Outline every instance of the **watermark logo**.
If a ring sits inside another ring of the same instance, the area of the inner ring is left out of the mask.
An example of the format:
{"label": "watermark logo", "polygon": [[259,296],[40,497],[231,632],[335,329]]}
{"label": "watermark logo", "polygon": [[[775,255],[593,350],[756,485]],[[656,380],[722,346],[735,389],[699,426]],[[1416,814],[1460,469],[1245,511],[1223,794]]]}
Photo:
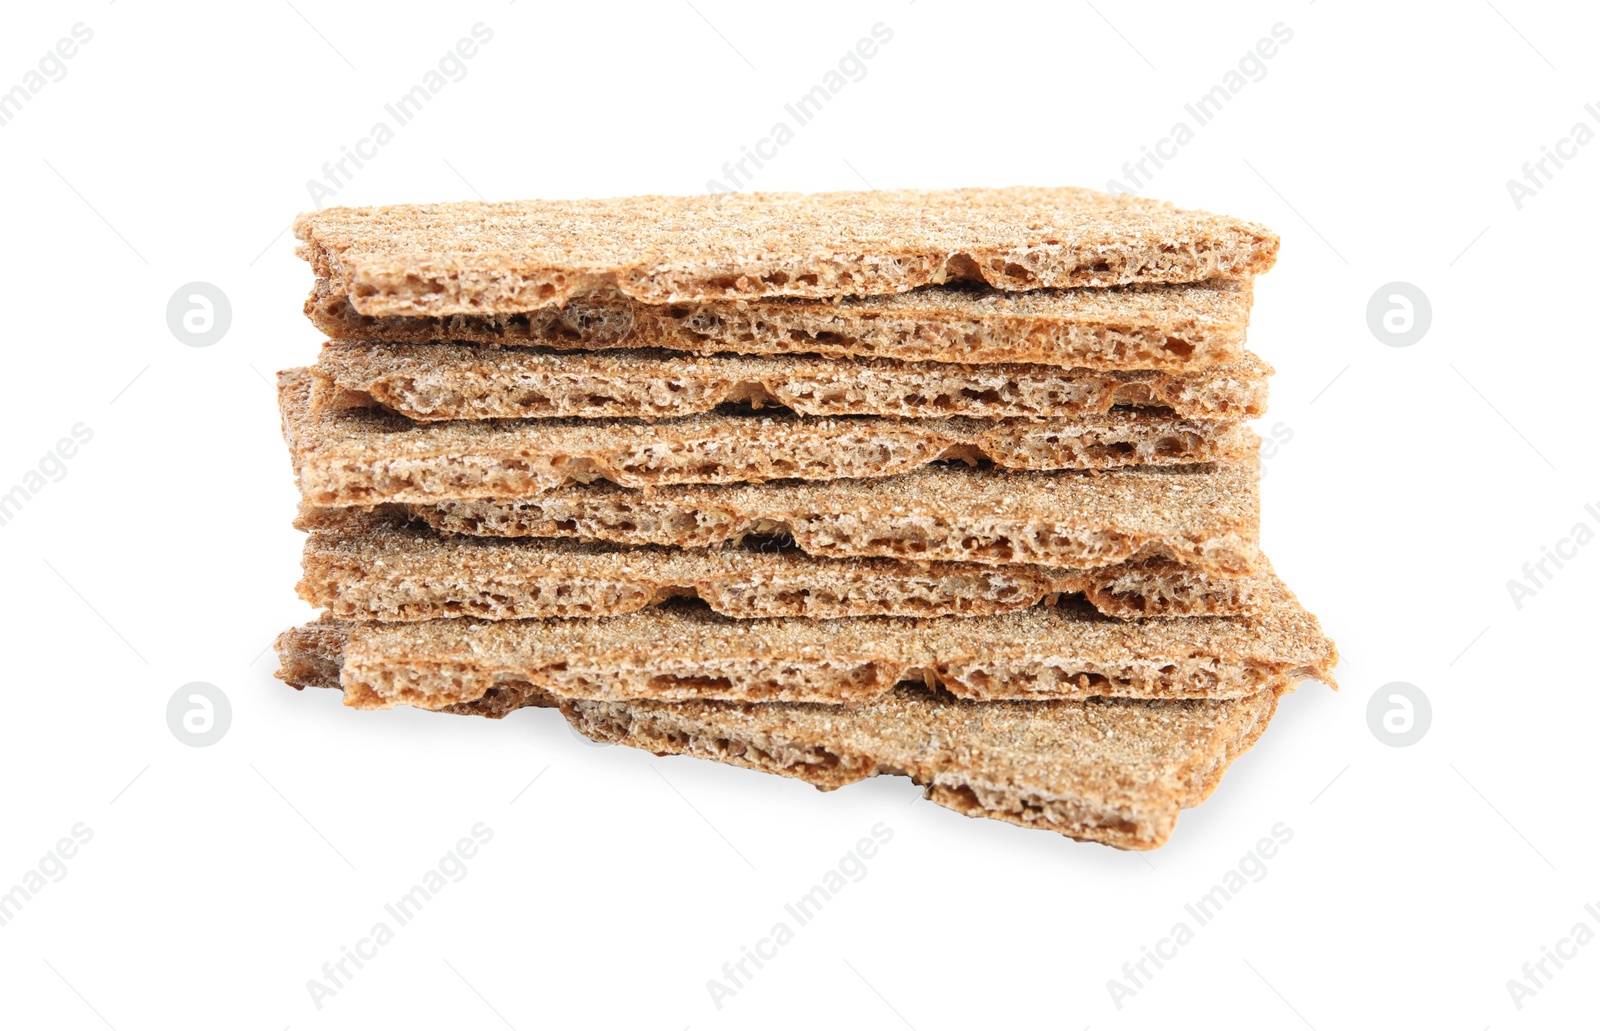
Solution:
{"label": "watermark logo", "polygon": [[850,884],[864,880],[868,873],[868,861],[876,856],[880,847],[893,839],[894,831],[883,822],[879,822],[871,828],[869,837],[863,837],[803,895],[784,905],[784,916],[772,925],[767,935],[756,940],[754,947],[741,945],[739,958],[723,963],[720,978],[712,977],[705,986],[716,1009],[721,1010],[726,1000],[748,987],[755,975],[779,955],[779,949],[793,941],[797,930],[811,922],[825,906]]}
{"label": "watermark logo", "polygon": [[1580,120],[1571,127],[1569,134],[1560,138],[1553,145],[1541,145],[1541,157],[1525,162],[1522,166],[1523,179],[1507,179],[1506,186],[1511,200],[1516,210],[1522,210],[1526,201],[1534,197],[1553,181],[1556,173],[1564,168],[1566,162],[1579,156],[1580,150],[1596,139],[1595,125],[1600,125],[1600,109],[1593,103],[1585,104],[1585,112],[1595,124]]}
{"label": "watermark logo", "polygon": [[80,848],[94,838],[94,831],[81,821],[72,827],[67,835],[62,837],[40,859],[33,868],[26,871],[10,889],[0,894],[0,927],[9,924],[31,900],[51,884],[61,882],[68,874],[68,862],[76,856]]}
{"label": "watermark logo", "polygon": [[799,129],[814,120],[848,84],[862,81],[868,73],[867,62],[877,55],[880,47],[894,39],[893,29],[881,21],[871,27],[869,36],[863,36],[822,76],[820,81],[792,102],[784,104],[785,118],[776,119],[767,135],[755,141],[754,145],[741,145],[741,156],[722,164],[721,173],[726,182],[713,178],[707,180],[706,191],[711,194],[733,192],[748,186],[765,163],[777,157],[781,148],[794,140]]}
{"label": "watermark logo", "polygon": [[1431,704],[1425,693],[1415,685],[1403,682],[1392,682],[1377,689],[1369,700],[1366,712],[1369,728],[1376,739],[1392,747],[1407,747],[1420,741],[1426,734],[1431,724]]}
{"label": "watermark logo", "polygon": [[80,21],[72,26],[68,35],[61,38],[37,60],[36,67],[24,73],[19,83],[0,93],[0,127],[6,126],[20,114],[21,110],[50,84],[62,81],[70,71],[66,62],[76,56],[80,47],[94,39],[93,30],[85,23]]}
{"label": "watermark logo", "polygon": [[1263,436],[1260,448],[1261,467],[1260,472],[1263,479],[1267,476],[1270,462],[1278,456],[1284,446],[1290,443],[1294,437],[1294,429],[1282,420],[1272,426],[1267,434]]}
{"label": "watermark logo", "polygon": [[1600,905],[1589,903],[1585,905],[1585,915],[1590,919],[1577,921],[1570,929],[1568,935],[1557,940],[1553,946],[1541,946],[1540,958],[1524,963],[1521,969],[1522,978],[1514,977],[1507,980],[1506,986],[1510,999],[1517,1011],[1522,1010],[1526,1002],[1549,984],[1559,972],[1565,968],[1566,962],[1577,958],[1580,949],[1595,940],[1596,932],[1588,920],[1600,922]]}
{"label": "watermark logo", "polygon": [[46,452],[32,468],[27,470],[11,488],[0,494],[0,526],[9,525],[20,513],[25,506],[51,483],[60,482],[68,475],[68,462],[76,456],[80,447],[93,439],[93,430],[86,423],[80,422],[71,427],[69,436],[62,436],[52,449]]}
{"label": "watermark logo", "polygon": [[1141,156],[1123,163],[1121,171],[1123,179],[1108,179],[1106,189],[1114,195],[1135,194],[1150,185],[1159,170],[1180,155],[1180,149],[1195,140],[1199,130],[1220,116],[1227,105],[1250,84],[1262,81],[1269,72],[1267,62],[1278,55],[1280,48],[1294,39],[1293,29],[1283,22],[1278,22],[1249,50],[1221,77],[1220,81],[1183,108],[1186,117],[1177,119],[1167,134],[1150,145],[1141,145]]}
{"label": "watermark logo", "polygon": [[[1596,531],[1586,520],[1579,520],[1571,529],[1568,535],[1557,540],[1553,546],[1541,546],[1541,557],[1523,564],[1522,579],[1510,578],[1506,584],[1511,600],[1518,611],[1522,610],[1525,600],[1534,596],[1552,581],[1556,572],[1564,568],[1565,562],[1577,558],[1580,549],[1595,539]],[[1585,505],[1585,513],[1600,526],[1600,508],[1593,503]]]}
{"label": "watermark logo", "polygon": [[1366,311],[1367,323],[1374,338],[1385,345],[1398,348],[1412,345],[1421,340],[1431,326],[1431,304],[1425,293],[1413,284],[1397,281],[1380,286],[1369,300]]}
{"label": "watermark logo", "polygon": [[1281,820],[1270,829],[1270,836],[1264,836],[1206,892],[1184,906],[1184,917],[1175,922],[1168,934],[1156,940],[1153,946],[1141,945],[1139,957],[1123,963],[1120,977],[1112,976],[1105,985],[1115,1008],[1120,1011],[1128,1000],[1147,987],[1166,964],[1179,956],[1181,948],[1195,940],[1198,930],[1211,923],[1225,907],[1251,884],[1265,880],[1269,873],[1269,861],[1276,857],[1281,847],[1293,840],[1294,830]]}
{"label": "watermark logo", "polygon": [[166,309],[167,323],[172,334],[179,342],[192,347],[207,347],[221,340],[231,325],[231,304],[225,293],[214,284],[197,281],[180,286],[172,295]]}
{"label": "watermark logo", "polygon": [[333,197],[352,182],[357,172],[379,155],[380,149],[395,140],[398,130],[417,118],[431,102],[451,84],[463,81],[469,73],[468,63],[494,38],[494,30],[481,20],[470,28],[470,36],[463,36],[428,69],[410,89],[382,108],[385,117],[375,120],[368,133],[355,141],[353,145],[341,145],[341,156],[322,164],[322,178],[310,178],[306,184],[313,205],[320,209],[324,201]]}
{"label": "watermark logo", "polygon": [[166,709],[166,717],[169,728],[176,739],[192,747],[204,747],[217,743],[225,736],[231,724],[231,704],[223,691],[214,685],[203,682],[192,682],[177,689],[169,699]]}
{"label": "watermark logo", "polygon": [[356,940],[353,946],[341,945],[339,958],[323,963],[319,977],[308,978],[306,988],[314,1008],[320,1011],[328,1000],[349,986],[355,975],[379,955],[379,951],[397,937],[398,931],[412,922],[449,884],[462,882],[470,872],[469,862],[477,856],[480,848],[493,840],[494,830],[481,820],[472,826],[469,836],[464,836],[417,880],[411,889],[384,906],[384,917],[374,922],[366,935]]}

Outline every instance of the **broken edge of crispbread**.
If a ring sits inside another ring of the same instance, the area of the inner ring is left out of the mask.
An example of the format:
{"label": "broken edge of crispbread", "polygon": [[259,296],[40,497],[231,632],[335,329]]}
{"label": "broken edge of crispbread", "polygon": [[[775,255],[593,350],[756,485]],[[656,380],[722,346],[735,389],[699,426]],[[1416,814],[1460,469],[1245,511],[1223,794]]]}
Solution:
{"label": "broken edge of crispbread", "polygon": [[1234,700],[1157,702],[1095,699],[1085,701],[973,703],[914,688],[901,688],[853,710],[814,705],[569,701],[560,706],[574,727],[592,739],[646,749],[659,755],[686,755],[800,779],[827,790],[880,774],[903,774],[924,788],[926,798],[968,816],[989,818],[1127,849],[1152,849],[1166,843],[1181,809],[1197,805],[1211,793],[1233,759],[1254,745],[1275,712],[1279,690],[1271,687]]}

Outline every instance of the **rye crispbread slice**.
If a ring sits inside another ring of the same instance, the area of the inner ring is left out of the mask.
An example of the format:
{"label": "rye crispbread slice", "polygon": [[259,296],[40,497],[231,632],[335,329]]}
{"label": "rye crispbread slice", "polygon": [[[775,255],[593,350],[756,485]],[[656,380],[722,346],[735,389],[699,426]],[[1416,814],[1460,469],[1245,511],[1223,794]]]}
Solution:
{"label": "rye crispbread slice", "polygon": [[1249,616],[1114,620],[1074,601],[998,615],[917,619],[891,617],[731,619],[695,605],[677,604],[593,619],[479,621],[448,619],[409,623],[349,622],[340,678],[347,706],[380,709],[402,704],[428,709],[477,700],[496,689],[526,684],[562,697],[596,700],[708,700],[861,703],[908,679],[941,686],[958,696],[981,700],[1071,698],[1102,696],[1149,698],[1241,697],[1279,680],[1312,677],[1328,681],[1338,655],[1316,621],[1279,582],[1262,610]]}
{"label": "rye crispbread slice", "polygon": [[362,314],[417,316],[506,314],[563,304],[572,297],[611,289],[647,303],[782,295],[813,298],[890,294],[953,281],[980,281],[1005,290],[1199,282],[1217,277],[1243,279],[1268,270],[1276,259],[1278,237],[1261,226],[1134,196],[1117,197],[1084,188],[1007,188],[802,194],[769,193],[331,208],[299,215],[293,225],[301,256]]}
{"label": "rye crispbread slice", "polygon": [[339,618],[402,622],[459,617],[486,619],[574,618],[626,614],[681,596],[698,597],[714,611],[732,618],[985,615],[1026,608],[1078,593],[1102,613],[1123,618],[1245,614],[1257,610],[1274,591],[1269,564],[1250,577],[1215,577],[1163,560],[1121,563],[1089,571],[1039,566],[813,557],[792,549],[730,547],[716,550],[648,546],[632,547],[537,538],[514,539],[440,535],[420,521],[408,521],[396,513],[329,509],[305,543],[300,597]]}
{"label": "rye crispbread slice", "polygon": [[1251,353],[1235,363],[1180,372],[1071,370],[1024,364],[970,366],[931,362],[905,363],[882,359],[851,361],[816,356],[696,357],[660,351],[554,352],[454,344],[391,344],[333,340],[324,347],[312,372],[335,385],[346,405],[384,408],[416,421],[552,418],[671,418],[706,413],[722,405],[774,406],[807,416],[865,415],[940,419],[954,416],[984,418],[1104,416],[1116,407],[1161,408],[1180,416],[1211,420],[1246,420],[1264,414],[1271,367]]}
{"label": "rye crispbread slice", "polygon": [[602,479],[627,487],[893,476],[946,459],[985,460],[1012,469],[1108,469],[1131,465],[1173,465],[1224,460],[1255,452],[1260,439],[1241,423],[1187,419],[1156,410],[1124,410],[1067,419],[1031,420],[812,418],[708,414],[661,422],[576,420],[495,421],[418,424],[380,410],[338,407],[337,394],[326,404],[313,403],[316,392],[334,389],[304,368],[279,373],[280,410],[302,497],[314,505],[345,506],[527,496]]}
{"label": "rye crispbread slice", "polygon": [[[782,535],[806,553],[822,557],[877,557],[1004,564],[1021,563],[1084,569],[1162,558],[1213,575],[1247,575],[1255,570],[1259,554],[1259,457],[1253,455],[1239,462],[1187,469],[1124,469],[1102,474],[1001,472],[956,466],[927,469],[887,479],[672,487],[643,491],[600,483],[518,500],[451,502],[405,506],[406,511],[444,532],[476,536],[573,538],[629,545],[654,544],[693,548],[717,546],[751,536]],[[320,509],[304,505],[296,525],[311,530],[323,519]]]}
{"label": "rye crispbread slice", "polygon": [[925,788],[924,798],[970,817],[985,817],[1125,849],[1153,849],[1168,841],[1179,811],[1206,800],[1233,759],[1253,746],[1275,712],[1279,692],[1270,688],[1234,700],[1137,701],[1120,699],[1044,702],[969,702],[906,686],[856,708],[801,704],[565,702],[560,708],[577,730],[596,740],[642,748],[660,755],[686,755],[800,779],[829,790],[876,775],[904,775]]}
{"label": "rye crispbread slice", "polygon": [[[506,685],[475,701],[448,706],[440,711],[500,718],[523,706],[559,707],[575,728],[593,739],[648,749],[659,755],[687,755],[801,779],[827,791],[876,775],[906,775],[925,788],[925,797],[965,815],[992,818],[1125,848],[1153,848],[1165,843],[1180,809],[1198,804],[1214,789],[1231,760],[1249,748],[1271,720],[1283,683],[1241,698],[1158,701],[1104,699],[978,703],[907,685],[856,707],[790,703],[562,701],[530,684]],[[279,637],[280,677],[297,687],[337,688],[349,623],[327,620],[287,631]]]}
{"label": "rye crispbread slice", "polygon": [[570,299],[565,305],[509,315],[363,316],[325,280],[319,280],[304,309],[314,324],[331,338],[401,343],[466,342],[491,346],[586,350],[657,348],[678,352],[759,355],[803,354],[965,364],[1034,363],[1066,368],[1183,370],[1241,360],[1253,291],[1250,281],[1213,280],[1208,283],[1016,292],[956,286],[928,286],[900,294],[826,299],[774,298],[649,305],[613,292]]}

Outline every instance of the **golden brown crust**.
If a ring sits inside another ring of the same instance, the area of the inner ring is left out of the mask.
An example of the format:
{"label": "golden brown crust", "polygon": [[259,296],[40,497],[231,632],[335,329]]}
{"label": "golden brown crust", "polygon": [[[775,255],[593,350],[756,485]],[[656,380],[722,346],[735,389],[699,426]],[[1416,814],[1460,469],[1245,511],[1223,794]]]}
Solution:
{"label": "golden brown crust", "polygon": [[1264,227],[1152,200],[1071,188],[1017,188],[930,191],[880,191],[822,194],[761,193],[325,209],[300,215],[293,224],[301,255],[363,314],[412,316],[527,312],[595,292],[614,290],[647,303],[785,295],[816,298],[897,293],[928,285],[969,279],[1007,290],[1198,282],[1217,277],[1243,279],[1267,270],[1275,261],[1279,239]]}

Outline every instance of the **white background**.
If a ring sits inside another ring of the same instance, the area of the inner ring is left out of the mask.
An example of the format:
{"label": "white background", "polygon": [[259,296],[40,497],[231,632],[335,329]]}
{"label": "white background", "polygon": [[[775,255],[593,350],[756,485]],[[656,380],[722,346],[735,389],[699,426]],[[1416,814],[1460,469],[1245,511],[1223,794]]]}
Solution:
{"label": "white background", "polygon": [[[1600,506],[1594,435],[1597,145],[1589,145],[1518,211],[1504,185],[1599,103],[1596,13],[1574,4],[1048,4],[588,4],[99,3],[10,5],[0,40],[0,89],[14,85],[80,20],[94,36],[0,133],[7,327],[0,491],[10,489],[78,422],[94,437],[0,534],[7,615],[0,890],[17,882],[79,822],[94,836],[0,932],[0,1022],[13,1027],[818,1027],[1300,1027],[1568,1028],[1594,1019],[1600,943],[1586,945],[1518,1010],[1505,983],[1600,908],[1593,815],[1597,545],[1586,546],[1518,609],[1506,583]],[[310,202],[307,185],[480,20],[493,42],[335,198],[340,203],[698,192],[881,20],[894,39],[758,176],[758,189],[1106,183],[1281,21],[1294,37],[1143,192],[1264,223],[1283,234],[1281,261],[1259,284],[1250,344],[1278,368],[1263,433],[1281,421],[1293,436],[1266,464],[1264,541],[1278,569],[1341,645],[1340,692],[1308,683],[1162,851],[1133,855],[946,812],[894,778],[824,794],[796,781],[581,742],[552,712],[524,711],[502,722],[342,709],[334,692],[295,693],[273,679],[272,636],[312,614],[294,595],[301,538],[288,526],[296,503],[268,380],[278,368],[313,361],[320,338],[299,312],[311,279],[284,228]],[[881,821],[894,835],[849,887],[718,1011],[706,985]],[[480,820],[494,837],[428,908],[318,1010],[306,987]],[[1120,1010],[1106,986],[1281,822],[1293,841]],[[167,298],[195,279],[219,285],[234,307],[230,332],[214,347],[185,347],[166,327]],[[1367,299],[1389,281],[1416,283],[1432,301],[1432,328],[1414,347],[1386,347],[1367,329]],[[189,681],[213,682],[232,700],[232,726],[219,744],[194,749],[167,729],[167,699]],[[1367,728],[1367,701],[1391,681],[1415,683],[1432,701],[1431,729],[1412,747],[1386,746]]]}

